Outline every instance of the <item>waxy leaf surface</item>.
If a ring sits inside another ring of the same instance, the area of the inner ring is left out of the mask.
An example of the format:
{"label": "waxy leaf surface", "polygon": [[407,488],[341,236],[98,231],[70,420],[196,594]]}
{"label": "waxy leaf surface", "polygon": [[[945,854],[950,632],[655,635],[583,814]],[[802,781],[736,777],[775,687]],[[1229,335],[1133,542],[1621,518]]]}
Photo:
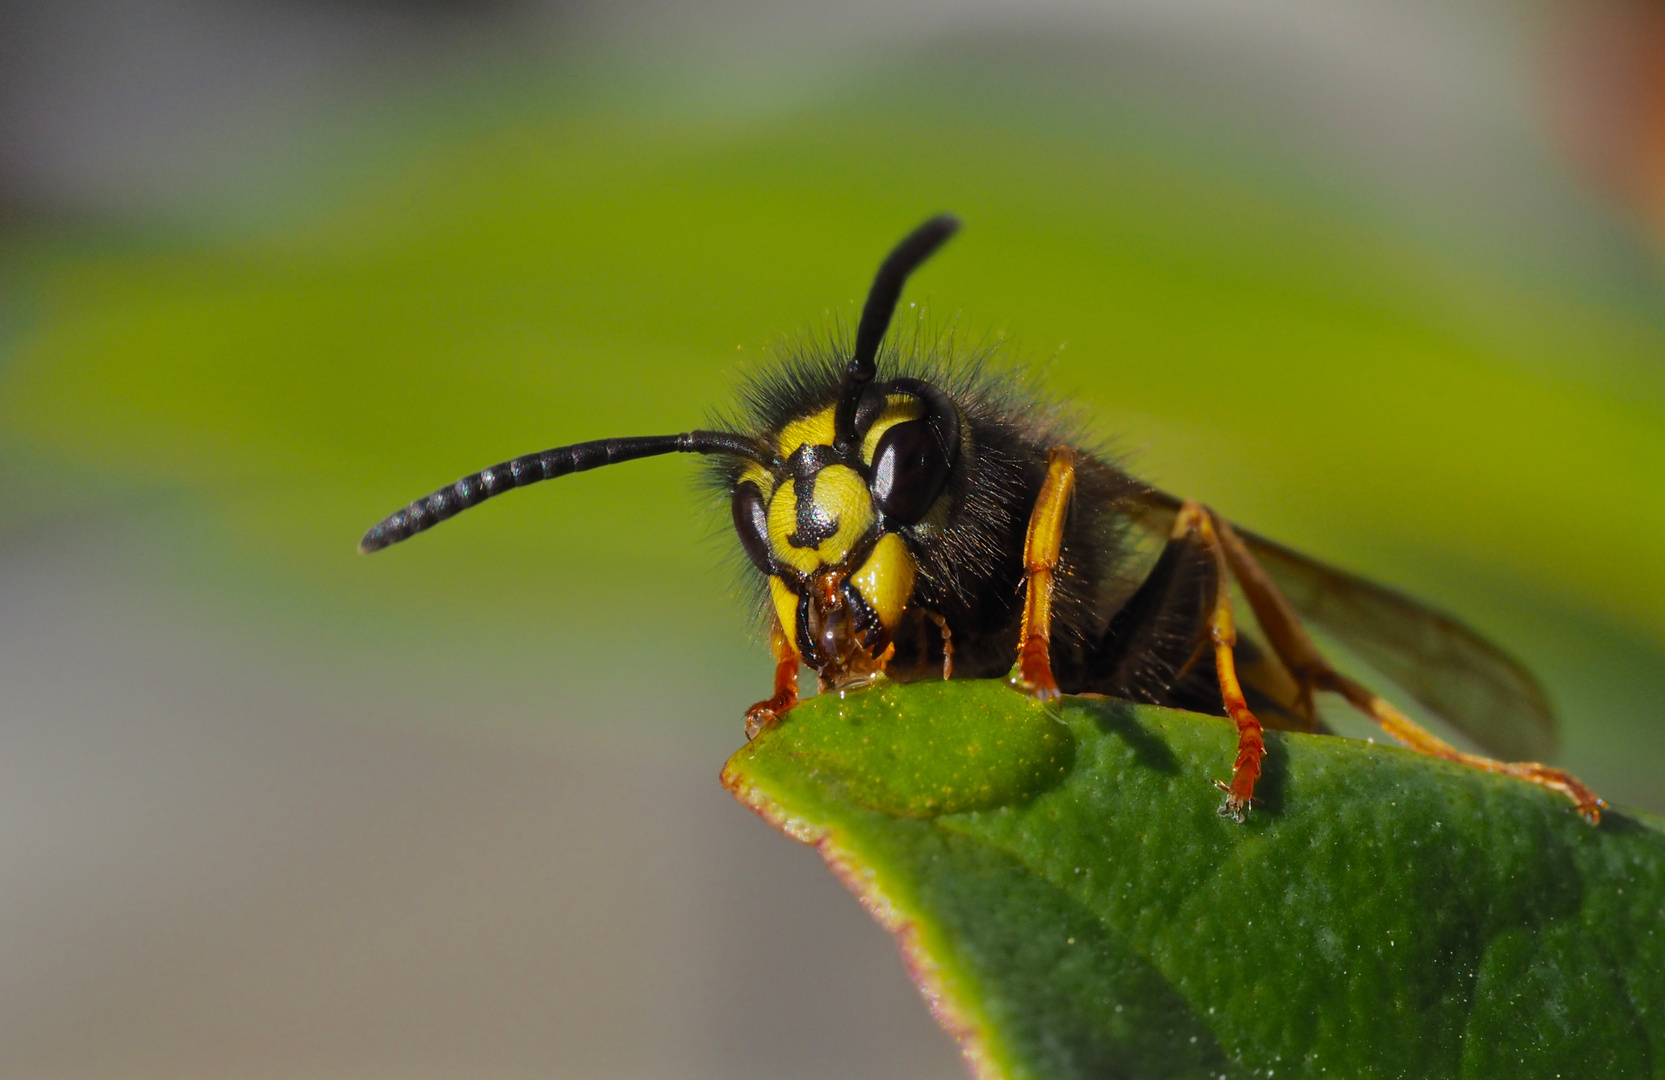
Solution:
{"label": "waxy leaf surface", "polygon": [[1665,822],[1616,809],[1592,829],[1557,794],[1389,747],[1333,737],[1271,734],[1256,807],[1244,825],[1220,817],[1213,779],[1227,776],[1235,740],[1225,720],[1108,700],[1075,698],[1047,708],[994,681],[888,685],[809,700],[731,759],[723,778],[736,795],[792,837],[812,844],[897,939],[931,1005],[981,1076],[1018,1078],[1273,1077],[1665,1077]]}

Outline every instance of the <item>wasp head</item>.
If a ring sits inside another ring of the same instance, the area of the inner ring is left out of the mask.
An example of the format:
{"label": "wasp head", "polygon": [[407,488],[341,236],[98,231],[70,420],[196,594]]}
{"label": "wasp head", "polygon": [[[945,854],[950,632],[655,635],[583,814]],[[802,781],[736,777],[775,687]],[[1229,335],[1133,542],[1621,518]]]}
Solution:
{"label": "wasp head", "polygon": [[774,438],[775,464],[749,464],[734,487],[733,520],[745,552],[768,578],[774,607],[784,632],[824,680],[836,686],[861,681],[882,670],[887,649],[912,600],[917,571],[912,547],[947,515],[946,485],[960,451],[961,420],[955,404],[936,387],[918,380],[900,379],[888,383],[847,385],[838,402],[787,423]]}
{"label": "wasp head", "polygon": [[836,392],[762,436],[720,431],[596,440],[515,458],[468,476],[390,515],[363,535],[359,549],[367,553],[389,546],[500,493],[570,473],[673,452],[719,455],[742,464],[733,492],[733,517],[744,549],[767,578],[782,630],[827,683],[846,686],[883,670],[892,636],[910,607],[917,571],[913,548],[941,510],[944,488],[960,452],[961,420],[955,404],[937,388],[916,378],[875,382],[877,354],[907,276],[958,229],[957,219],[943,214],[920,225],[888,254],[870,287],[848,362]]}

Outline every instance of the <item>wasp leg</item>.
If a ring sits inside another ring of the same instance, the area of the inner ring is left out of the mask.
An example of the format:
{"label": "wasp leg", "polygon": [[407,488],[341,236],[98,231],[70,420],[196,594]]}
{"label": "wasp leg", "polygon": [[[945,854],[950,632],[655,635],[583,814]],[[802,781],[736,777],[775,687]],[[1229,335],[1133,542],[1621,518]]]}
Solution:
{"label": "wasp leg", "polygon": [[1018,663],[1020,682],[1032,697],[1042,700],[1055,700],[1060,694],[1051,666],[1050,657],[1051,602],[1054,586],[1054,572],[1060,559],[1063,531],[1075,484],[1075,453],[1067,447],[1054,447],[1049,451],[1047,473],[1032,511],[1024,545],[1024,564],[1026,595],[1021,627]]}
{"label": "wasp leg", "polygon": [[764,730],[778,723],[782,715],[796,705],[798,698],[797,680],[800,658],[793,644],[787,637],[777,619],[771,629],[771,645],[776,661],[773,697],[750,706],[745,715],[745,730],[748,740],[753,739]]}
{"label": "wasp leg", "polygon": [[1320,654],[1295,613],[1245,545],[1225,520],[1216,519],[1225,557],[1270,644],[1310,697],[1313,688],[1337,693],[1388,733],[1414,751],[1487,771],[1512,776],[1562,794],[1573,802],[1578,813],[1591,824],[1598,824],[1605,802],[1592,790],[1566,771],[1536,763],[1508,763],[1460,751],[1421,727],[1388,702],[1335,670]]}
{"label": "wasp leg", "polygon": [[[1084,684],[1119,698],[1225,715],[1213,669],[1213,649],[1205,629],[1216,593],[1219,571],[1214,558],[1194,536],[1169,541],[1139,587],[1115,612],[1086,667]],[[1196,669],[1205,658],[1210,663],[1206,674]]]}
{"label": "wasp leg", "polygon": [[942,678],[946,680],[952,678],[953,665],[952,661],[953,653],[952,637],[950,629],[945,618],[936,612],[926,609],[921,609],[925,618],[934,623],[940,634],[943,651]]}
{"label": "wasp leg", "polygon": [[1215,656],[1216,675],[1225,707],[1238,732],[1238,747],[1230,783],[1216,781],[1216,786],[1227,793],[1219,813],[1241,823],[1250,808],[1255,783],[1260,774],[1264,750],[1262,726],[1248,706],[1236,671],[1234,651],[1237,639],[1230,598],[1230,576],[1225,555],[1212,513],[1195,501],[1186,501],[1179,511],[1170,538],[1171,542],[1198,540],[1216,563],[1215,593],[1207,621],[1208,634]]}

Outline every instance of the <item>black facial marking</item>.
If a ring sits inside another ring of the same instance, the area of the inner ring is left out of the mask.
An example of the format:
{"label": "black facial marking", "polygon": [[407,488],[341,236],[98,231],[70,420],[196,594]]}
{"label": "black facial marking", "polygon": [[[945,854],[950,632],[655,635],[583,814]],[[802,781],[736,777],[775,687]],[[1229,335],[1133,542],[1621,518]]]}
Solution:
{"label": "black facial marking", "polygon": [[811,633],[810,618],[811,607],[809,594],[807,590],[799,594],[796,616],[797,644],[801,656],[812,666],[818,666],[827,659],[820,656],[814,638]]}
{"label": "black facial marking", "polygon": [[806,444],[798,447],[785,463],[785,469],[792,477],[796,509],[796,529],[786,540],[793,547],[813,550],[838,531],[839,520],[826,517],[814,504],[814,491],[816,478],[823,467],[841,461],[831,446]]}
{"label": "black facial marking", "polygon": [[843,589],[845,602],[850,610],[852,628],[863,646],[870,649],[876,646],[884,629],[877,615],[856,587],[853,581],[846,580]]}
{"label": "black facial marking", "polygon": [[783,465],[787,473],[798,479],[811,478],[825,466],[841,462],[842,458],[829,446],[804,443],[799,446],[788,458]]}
{"label": "black facial marking", "polygon": [[787,542],[794,547],[806,549],[815,549],[838,531],[839,523],[837,519],[827,517],[814,502],[816,474],[798,475],[793,478],[793,484],[796,508],[796,530],[787,537]]}

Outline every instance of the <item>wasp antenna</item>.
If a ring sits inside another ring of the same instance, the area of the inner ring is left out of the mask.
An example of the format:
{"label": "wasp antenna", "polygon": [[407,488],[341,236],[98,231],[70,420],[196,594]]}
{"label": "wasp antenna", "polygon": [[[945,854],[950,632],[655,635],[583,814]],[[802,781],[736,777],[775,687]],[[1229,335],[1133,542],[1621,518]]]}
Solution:
{"label": "wasp antenna", "polygon": [[863,383],[873,378],[877,352],[890,323],[904,283],[912,273],[960,228],[960,221],[951,214],[942,214],[923,223],[900,242],[890,253],[881,265],[870,288],[858,326],[855,345],[847,372],[847,379]]}
{"label": "wasp antenna", "polygon": [[368,530],[359,543],[360,553],[370,553],[397,543],[493,496],[540,481],[621,462],[676,452],[731,455],[769,465],[772,460],[754,440],[737,434],[709,431],[695,431],[672,435],[631,437],[589,441],[519,457],[471,474],[399,510]]}
{"label": "wasp antenna", "polygon": [[915,229],[892,250],[882,263],[869,290],[858,326],[854,349],[845,372],[835,419],[835,428],[840,444],[854,444],[853,420],[862,389],[876,375],[876,356],[890,323],[903,286],[910,274],[960,228],[960,221],[950,213],[931,218]]}

